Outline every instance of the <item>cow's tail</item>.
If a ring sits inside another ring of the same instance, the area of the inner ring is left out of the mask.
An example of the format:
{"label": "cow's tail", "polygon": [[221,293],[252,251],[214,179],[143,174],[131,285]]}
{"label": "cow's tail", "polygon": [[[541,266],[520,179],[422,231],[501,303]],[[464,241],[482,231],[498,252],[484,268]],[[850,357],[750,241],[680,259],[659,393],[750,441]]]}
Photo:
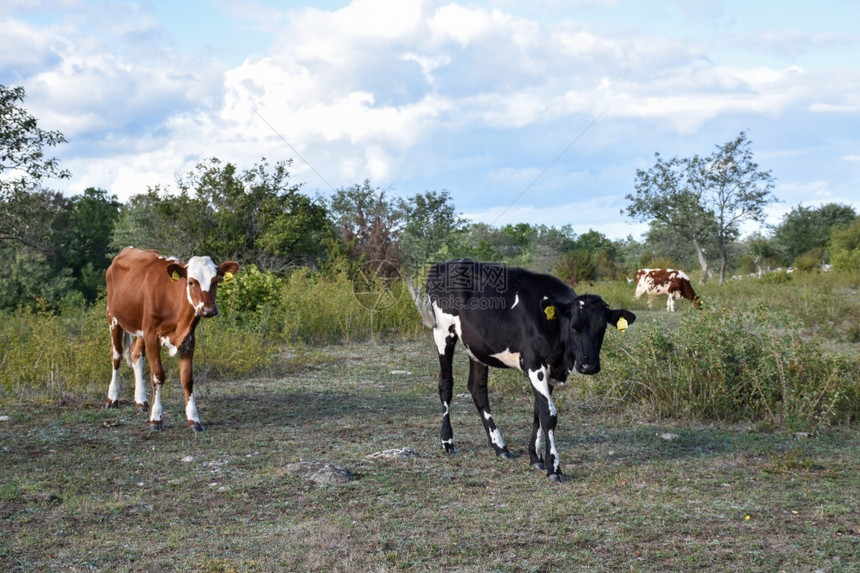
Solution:
{"label": "cow's tail", "polygon": [[422,293],[420,288],[414,285],[411,278],[407,278],[406,283],[413,300],[413,302],[421,317],[423,323],[428,327],[433,329],[436,325],[436,318],[432,308],[432,303],[428,293]]}

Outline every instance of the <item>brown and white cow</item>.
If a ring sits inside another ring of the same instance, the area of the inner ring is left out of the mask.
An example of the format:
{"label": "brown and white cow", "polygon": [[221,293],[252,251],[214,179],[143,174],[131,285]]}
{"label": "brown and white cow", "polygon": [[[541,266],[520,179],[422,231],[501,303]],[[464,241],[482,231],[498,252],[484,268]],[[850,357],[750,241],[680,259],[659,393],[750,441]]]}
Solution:
{"label": "brown and white cow", "polygon": [[193,431],[204,431],[198,415],[193,393],[192,363],[195,344],[194,331],[200,319],[217,316],[216,295],[217,285],[223,279],[229,279],[238,271],[239,263],[228,261],[216,266],[209,257],[192,256],[186,265],[177,259],[165,257],[154,251],[128,247],[116,256],[106,272],[107,294],[107,317],[111,334],[113,372],[108,392],[107,407],[117,407],[120,393],[119,369],[124,355],[134,370],[135,386],[135,400],[138,411],[146,410],[148,406],[143,378],[144,356],[148,355],[153,395],[149,426],[153,430],[163,429],[161,396],[165,375],[161,360],[161,348],[165,346],[172,357],[179,353],[180,377],[185,397],[187,424]]}
{"label": "brown and white cow", "polygon": [[663,295],[668,297],[666,309],[672,313],[675,309],[674,301],[681,298],[688,299],[695,307],[701,307],[701,301],[692,288],[689,277],[682,271],[671,269],[640,269],[633,275],[637,285],[634,297],[638,298],[645,294],[648,298],[648,308],[652,308],[652,297]]}

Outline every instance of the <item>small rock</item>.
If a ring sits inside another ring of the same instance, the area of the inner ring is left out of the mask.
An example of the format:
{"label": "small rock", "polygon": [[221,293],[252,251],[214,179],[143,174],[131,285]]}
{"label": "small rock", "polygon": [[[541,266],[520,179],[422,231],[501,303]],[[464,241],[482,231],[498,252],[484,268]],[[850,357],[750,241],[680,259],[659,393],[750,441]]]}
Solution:
{"label": "small rock", "polygon": [[195,461],[195,457],[191,455],[184,457],[179,461],[183,462],[188,463]]}
{"label": "small rock", "polygon": [[295,476],[304,477],[319,484],[338,483],[346,483],[352,480],[352,473],[345,467],[329,462],[311,462],[299,462],[288,464],[285,469],[290,474]]}
{"label": "small rock", "polygon": [[1,417],[0,415],[0,421],[8,421],[10,420],[10,416],[6,415],[2,415]]}
{"label": "small rock", "polygon": [[396,448],[382,451],[367,455],[366,457],[372,459],[376,458],[389,459],[404,459],[418,456],[417,453],[412,448],[406,447]]}
{"label": "small rock", "polygon": [[667,441],[671,441],[679,439],[681,437],[677,434],[671,433],[663,433],[658,435],[660,438]]}

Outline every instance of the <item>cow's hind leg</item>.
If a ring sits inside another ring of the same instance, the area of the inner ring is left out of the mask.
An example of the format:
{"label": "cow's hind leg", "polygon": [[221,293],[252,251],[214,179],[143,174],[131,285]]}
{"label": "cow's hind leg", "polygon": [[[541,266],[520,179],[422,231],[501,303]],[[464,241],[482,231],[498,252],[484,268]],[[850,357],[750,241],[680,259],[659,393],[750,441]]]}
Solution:
{"label": "cow's hind leg", "polygon": [[146,395],[146,385],[144,376],[145,347],[143,338],[139,337],[134,342],[130,350],[130,361],[134,373],[135,387],[135,401],[137,413],[143,413],[149,410],[149,405]]}
{"label": "cow's hind leg", "polygon": [[450,406],[453,395],[453,356],[457,338],[453,330],[446,332],[437,326],[434,330],[434,336],[439,353],[440,371],[438,386],[439,394],[443,410],[440,437],[442,449],[451,455],[455,453],[453,442],[453,432],[450,420]]}
{"label": "cow's hind leg", "polygon": [[468,383],[468,387],[485,429],[490,444],[498,456],[508,458],[513,457],[506,446],[491,414],[488,396],[488,373],[489,367],[475,360],[471,360]]}
{"label": "cow's hind leg", "polygon": [[543,442],[543,432],[541,428],[538,404],[537,398],[534,403],[533,414],[533,426],[528,450],[530,458],[530,464],[533,469],[546,470],[542,452]]}
{"label": "cow's hind leg", "polygon": [[112,375],[108,391],[107,400],[105,404],[105,408],[113,408],[118,407],[119,403],[120,386],[119,371],[122,362],[123,354],[123,344],[126,333],[119,325],[115,319],[111,319],[109,323],[111,342],[111,351]]}

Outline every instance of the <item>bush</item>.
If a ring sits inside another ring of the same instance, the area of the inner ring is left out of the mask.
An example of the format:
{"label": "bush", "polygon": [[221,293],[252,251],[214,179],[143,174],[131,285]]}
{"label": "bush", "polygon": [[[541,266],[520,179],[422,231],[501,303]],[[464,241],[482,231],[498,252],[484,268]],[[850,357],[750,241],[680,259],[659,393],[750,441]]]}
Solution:
{"label": "bush", "polygon": [[659,321],[638,323],[633,335],[621,349],[610,342],[606,349],[610,375],[600,390],[608,393],[612,400],[645,405],[655,417],[720,420],[734,422],[742,420],[765,420],[773,426],[810,431],[837,421],[856,420],[860,414],[860,382],[855,374],[860,365],[857,357],[831,353],[816,339],[808,340],[800,335],[800,324],[785,313],[768,309],[759,305],[747,305],[741,308],[717,309],[683,313],[674,329]]}

